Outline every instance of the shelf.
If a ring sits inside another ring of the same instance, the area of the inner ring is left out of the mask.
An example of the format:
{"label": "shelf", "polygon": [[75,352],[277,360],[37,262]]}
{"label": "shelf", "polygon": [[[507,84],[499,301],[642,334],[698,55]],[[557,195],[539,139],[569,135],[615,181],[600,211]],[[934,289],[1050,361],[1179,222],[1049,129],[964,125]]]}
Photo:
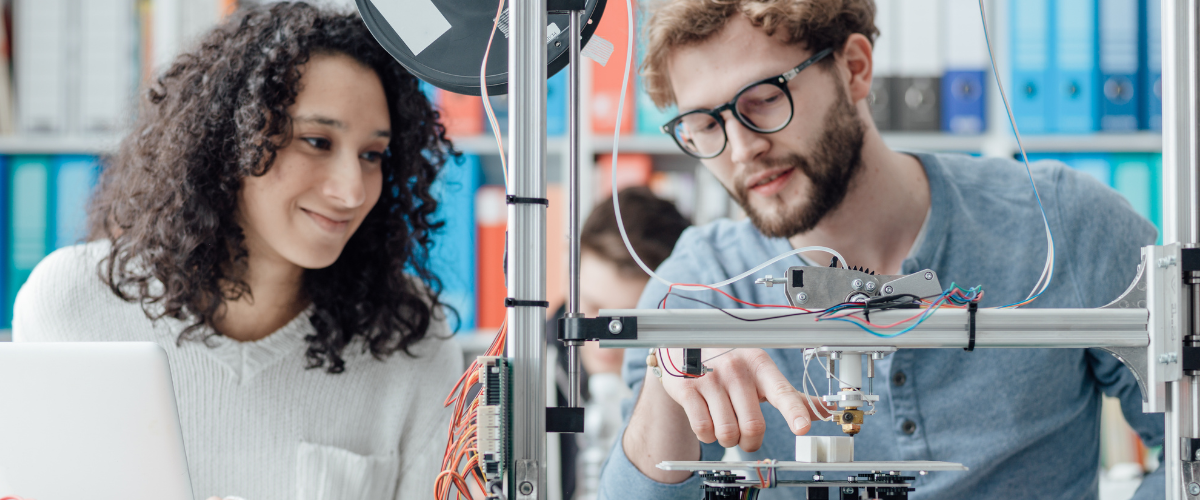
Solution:
{"label": "shelf", "polygon": [[[1130,152],[1149,152],[1156,153],[1162,151],[1162,141],[1161,134],[1154,132],[1138,132],[1134,133],[1101,133],[1081,135],[1057,135],[1023,136],[1022,140],[1027,152],[1035,151],[1040,152],[1109,152],[1113,153]],[[1015,139],[1010,136],[1008,140],[1012,148],[1016,153],[1017,147]]]}
{"label": "shelf", "polygon": [[[1138,132],[1134,133],[1102,133],[1078,135],[1055,135],[1023,136],[1023,142],[1027,152],[1045,152],[1064,153],[1081,152],[1140,153],[1161,151],[1161,135],[1156,132]],[[883,132],[883,139],[891,149],[917,151],[1016,154],[1018,150],[1016,140],[1009,134],[956,135],[933,132]],[[621,137],[619,147],[621,152],[661,155],[683,155],[672,139],[664,135],[626,135]],[[479,155],[494,155],[497,149],[494,138],[489,135],[453,139],[457,147],[464,152]],[[590,138],[593,154],[611,153],[612,137],[607,135],[595,135]],[[561,137],[552,137],[547,139],[547,154],[560,154],[566,151],[566,140]]]}
{"label": "shelf", "polygon": [[0,154],[87,154],[92,155],[111,152],[115,151],[122,137],[118,135],[103,135],[87,136],[65,135],[23,135],[14,135],[0,136]]}
{"label": "shelf", "polygon": [[[1022,137],[1027,152],[1134,152],[1161,152],[1161,135],[1155,132],[1103,133],[1080,135],[1043,135]],[[1010,151],[1014,154],[1018,151],[1015,139],[1011,135],[999,136],[992,134],[964,136],[930,132],[885,132],[882,137],[890,148],[902,150],[959,152]],[[98,136],[10,135],[0,137],[0,154],[97,154],[115,151],[122,136],[116,135]],[[661,155],[684,155],[671,139],[664,135],[627,135],[621,137],[619,147],[622,152]],[[491,134],[478,136],[451,138],[457,148],[466,153],[481,155],[494,155],[498,149]],[[589,138],[594,154],[611,153],[612,137],[607,135],[595,135]],[[562,154],[566,152],[566,140],[562,137],[550,137],[547,141],[547,154]]]}

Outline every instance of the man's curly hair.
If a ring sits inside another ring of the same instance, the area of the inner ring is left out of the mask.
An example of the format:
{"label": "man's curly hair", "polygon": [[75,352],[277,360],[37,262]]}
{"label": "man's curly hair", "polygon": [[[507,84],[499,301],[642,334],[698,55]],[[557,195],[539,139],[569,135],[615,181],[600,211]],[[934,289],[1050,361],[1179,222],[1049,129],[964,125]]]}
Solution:
{"label": "man's curly hair", "polygon": [[[647,9],[650,15],[645,27],[646,55],[640,68],[648,96],[658,106],[663,107],[676,103],[667,66],[669,56],[674,49],[700,43],[719,33],[735,14],[746,16],[752,24],[771,36],[780,32],[789,43],[799,45],[814,52],[830,47],[835,48],[835,55],[839,55],[851,34],[861,34],[873,43],[879,34],[874,23],[876,8],[873,0],[651,0]],[[817,66],[831,68],[836,58],[825,58]]]}
{"label": "man's curly hair", "polygon": [[237,221],[238,197],[244,177],[264,175],[292,134],[288,109],[296,100],[302,67],[314,54],[344,54],[375,71],[382,83],[391,120],[390,156],[382,158],[383,185],[381,197],[331,267],[305,271],[302,292],[314,307],[310,320],[316,332],[306,337],[308,366],[338,373],[344,370],[343,350],[357,341],[378,360],[404,350],[425,337],[434,315],[440,315],[439,282],[426,265],[432,232],[443,225],[431,219],[438,204],[429,191],[445,160],[455,153],[436,112],[418,88],[418,81],[379,46],[356,14],[339,13],[302,3],[275,3],[242,9],[202,38],[192,51],[181,55],[144,91],[135,123],[107,165],[89,211],[89,240],[111,240],[111,249],[99,268],[103,282],[121,299],[139,303],[150,319],[169,317],[189,322],[176,341],[203,340],[220,333],[214,326],[224,303],[252,295],[244,278],[247,256],[242,229]]}

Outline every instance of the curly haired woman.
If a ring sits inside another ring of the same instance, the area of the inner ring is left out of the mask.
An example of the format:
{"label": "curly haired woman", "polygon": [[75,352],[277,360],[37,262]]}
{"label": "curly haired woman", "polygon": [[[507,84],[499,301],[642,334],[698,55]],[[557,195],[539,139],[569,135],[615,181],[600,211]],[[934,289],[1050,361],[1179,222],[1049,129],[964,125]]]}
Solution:
{"label": "curly haired woman", "polygon": [[181,55],[144,94],[134,128],[107,162],[90,209],[89,243],[56,251],[39,264],[16,298],[13,331],[18,341],[155,341],[168,350],[193,487],[198,499],[219,493],[252,499],[425,498],[432,492],[447,423],[440,403],[461,368],[461,352],[448,335],[436,279],[425,264],[437,204],[429,189],[452,147],[416,80],[379,47],[356,15],[331,12],[300,3],[277,3],[245,9],[203,37],[194,51]]}

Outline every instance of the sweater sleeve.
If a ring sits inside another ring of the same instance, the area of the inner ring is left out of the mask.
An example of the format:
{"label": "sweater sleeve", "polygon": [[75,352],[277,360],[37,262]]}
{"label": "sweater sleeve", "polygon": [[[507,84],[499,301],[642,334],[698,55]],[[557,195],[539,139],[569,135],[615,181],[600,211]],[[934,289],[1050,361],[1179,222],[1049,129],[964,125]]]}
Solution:
{"label": "sweater sleeve", "polygon": [[424,362],[420,364],[423,370],[412,372],[410,379],[403,382],[421,388],[414,393],[413,407],[421,414],[420,425],[412,428],[410,437],[403,438],[400,447],[400,468],[395,499],[424,498],[432,497],[435,481],[441,466],[452,409],[443,407],[442,402],[463,370],[463,354],[458,342],[450,338],[446,338],[448,330],[444,318],[439,318],[430,329],[426,350],[428,354],[416,353]]}
{"label": "sweater sleeve", "polygon": [[61,248],[43,259],[34,269],[17,294],[13,307],[12,328],[14,342],[50,342],[100,340],[89,338],[88,332],[73,327],[74,320],[89,314],[92,305],[99,299],[98,295],[107,291],[97,276],[94,264],[94,254],[99,251],[97,243]]}

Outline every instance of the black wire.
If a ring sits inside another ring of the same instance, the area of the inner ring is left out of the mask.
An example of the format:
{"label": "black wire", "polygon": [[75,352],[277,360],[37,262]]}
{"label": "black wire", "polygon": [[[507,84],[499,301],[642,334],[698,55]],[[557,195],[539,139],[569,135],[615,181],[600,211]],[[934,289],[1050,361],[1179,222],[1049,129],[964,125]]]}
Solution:
{"label": "black wire", "polygon": [[746,318],[740,317],[729,312],[729,311],[718,306],[695,298],[684,296],[672,291],[667,296],[673,295],[679,298],[699,303],[721,312],[735,319],[742,321],[751,322],[771,320],[797,316],[817,314],[823,313],[825,310],[792,313],[769,317],[761,318]]}

